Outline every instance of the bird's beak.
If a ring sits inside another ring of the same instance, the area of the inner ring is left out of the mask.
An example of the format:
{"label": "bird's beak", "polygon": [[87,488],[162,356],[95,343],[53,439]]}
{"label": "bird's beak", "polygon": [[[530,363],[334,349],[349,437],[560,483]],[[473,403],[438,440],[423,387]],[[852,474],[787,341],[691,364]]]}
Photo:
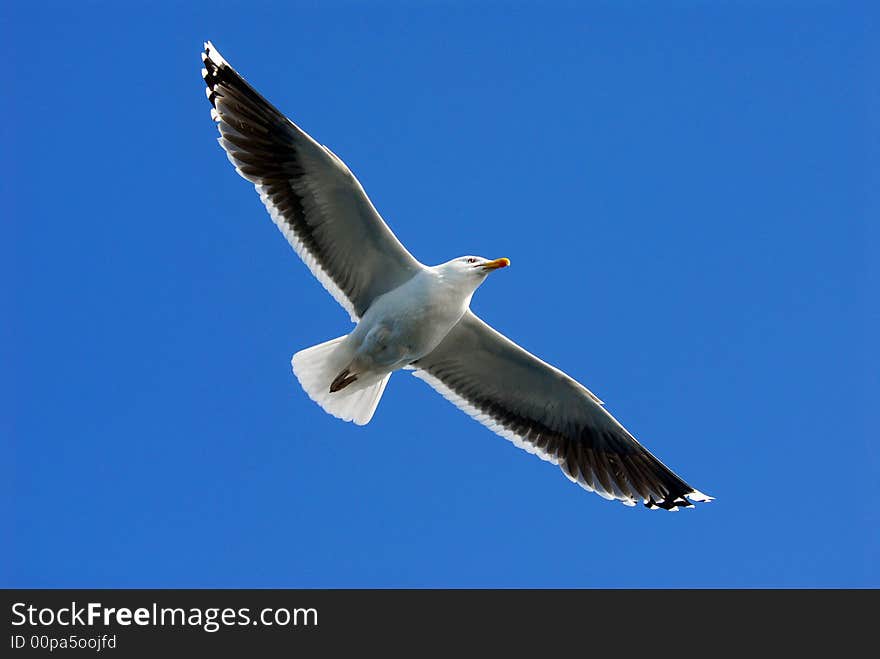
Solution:
{"label": "bird's beak", "polygon": [[500,258],[495,260],[484,263],[479,266],[486,270],[490,271],[506,267],[510,265],[510,260],[507,258]]}

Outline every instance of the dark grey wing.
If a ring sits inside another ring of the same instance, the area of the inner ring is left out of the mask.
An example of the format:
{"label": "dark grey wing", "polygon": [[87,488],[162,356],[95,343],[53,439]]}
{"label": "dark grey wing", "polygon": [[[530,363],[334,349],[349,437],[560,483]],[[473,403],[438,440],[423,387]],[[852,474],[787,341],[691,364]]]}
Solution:
{"label": "dark grey wing", "polygon": [[314,275],[355,320],[363,314],[375,298],[405,282],[423,267],[400,243],[375,209],[360,184],[345,164],[327,148],[317,143],[254,90],[219,54],[209,41],[202,56],[207,96],[213,107],[211,114],[221,134],[219,141],[239,174],[254,185],[273,220]]}
{"label": "dark grey wing", "polygon": [[492,430],[525,450],[559,466],[568,478],[608,499],[616,499],[630,506],[641,500],[649,507],[676,510],[711,498],[688,485],[649,452],[605,410],[598,398],[575,380],[521,348],[469,311],[433,352],[414,363],[414,375],[424,380],[449,400]]}

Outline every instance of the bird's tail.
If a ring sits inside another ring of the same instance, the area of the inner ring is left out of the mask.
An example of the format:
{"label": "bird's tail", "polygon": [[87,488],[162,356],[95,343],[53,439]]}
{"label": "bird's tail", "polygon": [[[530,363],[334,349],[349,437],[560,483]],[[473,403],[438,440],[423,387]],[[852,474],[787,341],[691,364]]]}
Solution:
{"label": "bird's tail", "polygon": [[330,391],[339,376],[351,362],[353,355],[348,347],[343,344],[345,335],[300,351],[293,356],[291,362],[293,371],[302,387],[311,399],[320,405],[327,413],[346,421],[352,421],[358,425],[364,425],[370,421],[386,386],[390,374],[367,376],[361,376],[340,390]]}

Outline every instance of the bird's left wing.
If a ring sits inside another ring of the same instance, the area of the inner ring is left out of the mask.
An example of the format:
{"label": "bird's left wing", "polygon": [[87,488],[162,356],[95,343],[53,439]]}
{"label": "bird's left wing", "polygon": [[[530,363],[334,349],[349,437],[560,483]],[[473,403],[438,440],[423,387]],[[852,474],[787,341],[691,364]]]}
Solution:
{"label": "bird's left wing", "polygon": [[617,499],[630,506],[641,500],[649,507],[675,510],[679,507],[692,507],[691,501],[707,501],[711,498],[694,489],[661,463],[610,415],[591,392],[561,371],[545,363],[508,339],[469,311],[433,352],[414,363],[414,375],[424,380],[449,400],[492,430],[525,450],[559,466],[568,478],[608,499]]}
{"label": "bird's left wing", "polygon": [[207,95],[213,107],[210,115],[217,123],[220,134],[219,142],[239,174],[254,184],[273,220],[314,275],[355,320],[361,317],[374,299],[404,283],[423,267],[403,246],[385,223],[350,170],[335,154],[315,141],[254,90],[223,58],[208,41],[202,56]]}

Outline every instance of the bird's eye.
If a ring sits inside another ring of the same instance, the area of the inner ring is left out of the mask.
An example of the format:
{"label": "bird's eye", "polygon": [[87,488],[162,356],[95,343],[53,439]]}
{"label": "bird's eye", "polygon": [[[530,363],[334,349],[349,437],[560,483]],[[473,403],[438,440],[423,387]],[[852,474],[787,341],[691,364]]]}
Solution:
{"label": "bird's eye", "polygon": [[467,258],[466,261],[468,263],[476,263],[477,261],[477,259],[472,257],[471,258]]}

